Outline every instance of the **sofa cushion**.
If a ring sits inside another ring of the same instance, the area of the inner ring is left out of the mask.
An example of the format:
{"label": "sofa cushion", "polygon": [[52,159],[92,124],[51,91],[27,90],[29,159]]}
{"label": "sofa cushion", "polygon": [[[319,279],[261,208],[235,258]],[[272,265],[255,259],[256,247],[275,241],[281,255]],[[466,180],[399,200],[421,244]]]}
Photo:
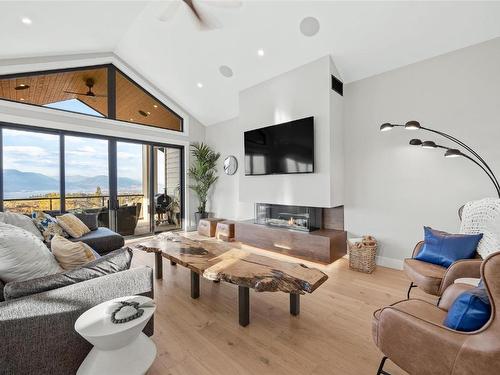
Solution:
{"label": "sofa cushion", "polygon": [[50,243],[51,239],[57,234],[64,237],[68,237],[68,235],[61,227],[57,222],[55,218],[50,215],[43,212],[37,212],[33,214],[33,221],[39,230],[42,234],[46,243]]}
{"label": "sofa cushion", "polygon": [[56,259],[43,242],[30,232],[12,225],[0,223],[0,279],[6,283],[12,281],[21,281],[53,274],[61,271]]}
{"label": "sofa cushion", "polygon": [[44,240],[43,236],[31,218],[25,215],[17,213],[6,211],[8,212],[0,212],[0,222],[7,224],[13,225],[20,228],[24,229],[33,234],[42,241]]}
{"label": "sofa cushion", "polygon": [[114,273],[129,269],[133,254],[132,250],[128,248],[123,248],[112,252],[79,268],[68,271],[31,280],[20,282],[11,282],[6,284],[4,288],[4,294],[5,300],[9,300],[43,292],[63,287],[99,277],[105,275]]}
{"label": "sofa cushion", "polygon": [[81,220],[71,213],[67,213],[57,217],[57,222],[71,237],[75,238],[79,238],[84,235],[90,232],[90,230]]}
{"label": "sofa cushion", "polygon": [[415,259],[439,265],[444,267],[448,267],[454,262],[461,259],[469,259],[474,257],[476,252],[477,246],[483,235],[481,233],[472,235],[460,234],[452,234],[441,231],[435,230],[429,227],[424,227],[424,232],[425,236],[423,248],[417,255]]}
{"label": "sofa cushion", "polygon": [[415,259],[405,259],[403,265],[405,272],[412,282],[426,292],[433,295],[439,295],[439,291],[444,275],[447,270],[447,268]]}
{"label": "sofa cushion", "polygon": [[98,253],[102,255],[114,250],[121,248],[124,244],[124,240],[122,236],[115,232],[107,228],[103,227],[99,227],[96,231],[92,231],[77,239],[70,238],[71,241],[81,241],[85,243],[94,249]]}
{"label": "sofa cushion", "polygon": [[87,226],[90,231],[96,230],[98,227],[97,217],[97,213],[88,213],[84,212],[86,213],[74,213],[75,216],[79,219]]}
{"label": "sofa cushion", "polygon": [[444,321],[444,325],[455,330],[467,332],[476,331],[486,324],[490,318],[491,314],[491,307],[487,292],[483,285],[477,287],[464,292],[458,296],[451,306]]}
{"label": "sofa cushion", "polygon": [[90,246],[80,241],[76,242],[70,241],[58,235],[55,235],[51,242],[51,250],[61,267],[65,270],[71,270],[82,266],[97,258]]}

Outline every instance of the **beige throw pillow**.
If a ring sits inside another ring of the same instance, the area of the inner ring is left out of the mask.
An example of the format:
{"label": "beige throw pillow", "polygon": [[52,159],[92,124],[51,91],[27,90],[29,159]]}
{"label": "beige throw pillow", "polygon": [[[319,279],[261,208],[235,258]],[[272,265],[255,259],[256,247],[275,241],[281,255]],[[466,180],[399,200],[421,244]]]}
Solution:
{"label": "beige throw pillow", "polygon": [[61,267],[66,270],[70,270],[84,265],[91,261],[95,260],[96,258],[90,246],[82,242],[73,242],[59,235],[55,235],[51,242],[51,249],[53,254]]}
{"label": "beige throw pillow", "polygon": [[86,234],[90,232],[90,229],[79,219],[73,214],[69,213],[57,217],[57,222],[71,237],[75,238],[79,238]]}

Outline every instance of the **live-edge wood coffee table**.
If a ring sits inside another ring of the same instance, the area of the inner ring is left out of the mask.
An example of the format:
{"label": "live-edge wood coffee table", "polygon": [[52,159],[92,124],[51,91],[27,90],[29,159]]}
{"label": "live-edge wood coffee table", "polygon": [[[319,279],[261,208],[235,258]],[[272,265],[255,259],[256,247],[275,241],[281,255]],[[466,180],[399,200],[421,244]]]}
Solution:
{"label": "live-edge wood coffee table", "polygon": [[246,327],[249,323],[250,302],[249,297],[249,287],[259,292],[284,292],[290,294],[290,313],[297,316],[300,312],[300,294],[311,293],[327,280],[328,276],[319,270],[301,264],[282,261],[272,258],[255,254],[242,250],[240,243],[226,243],[215,239],[199,240],[192,239],[182,235],[163,234],[130,247],[155,254],[155,275],[158,280],[162,278],[163,258],[169,259],[172,265],[179,264],[191,270],[191,297],[195,299],[200,296],[200,275],[212,281],[224,281],[238,286],[239,313],[239,324]]}

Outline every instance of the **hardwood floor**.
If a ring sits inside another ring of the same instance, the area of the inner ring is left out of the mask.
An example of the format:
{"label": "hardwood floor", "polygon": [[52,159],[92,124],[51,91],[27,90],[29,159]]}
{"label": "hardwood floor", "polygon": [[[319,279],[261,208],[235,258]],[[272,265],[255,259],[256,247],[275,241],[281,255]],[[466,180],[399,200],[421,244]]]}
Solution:
{"label": "hardwood floor", "polygon": [[[382,306],[405,298],[408,282],[402,271],[379,267],[371,275],[350,271],[346,259],[341,259],[330,265],[326,266],[300,261],[322,270],[329,275],[329,280],[312,294],[301,297],[301,314],[296,317],[289,315],[289,296],[283,293],[257,293],[251,290],[250,300],[251,318],[250,325],[244,328],[238,325],[237,287],[223,282],[215,284],[201,277],[201,297],[196,300],[190,299],[190,273],[185,267],[173,266],[164,259],[163,280],[155,280],[155,298],[157,305],[155,316],[155,333],[153,337],[158,349],[158,356],[148,374],[179,375],[270,374],[274,375],[375,374],[382,355],[373,343],[371,336],[371,323],[373,311]],[[136,251],[133,260],[134,265],[154,266],[154,255]],[[388,361],[385,369],[394,375],[406,373]],[[250,248],[248,250],[290,261],[292,258]],[[412,296],[434,301],[423,293],[414,289]]]}

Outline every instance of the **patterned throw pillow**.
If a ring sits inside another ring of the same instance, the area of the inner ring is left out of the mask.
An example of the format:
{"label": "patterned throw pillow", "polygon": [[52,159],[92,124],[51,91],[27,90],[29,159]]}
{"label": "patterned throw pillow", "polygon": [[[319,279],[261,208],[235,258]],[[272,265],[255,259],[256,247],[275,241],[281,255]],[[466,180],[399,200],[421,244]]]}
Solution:
{"label": "patterned throw pillow", "polygon": [[57,222],[52,216],[43,212],[37,212],[33,214],[33,221],[39,230],[42,234],[45,242],[48,244],[55,235],[59,235],[67,238],[68,235]]}
{"label": "patterned throw pillow", "polygon": [[73,238],[79,238],[86,234],[90,232],[90,230],[81,220],[71,213],[68,213],[57,217],[57,222],[63,229],[66,232]]}
{"label": "patterned throw pillow", "polygon": [[51,249],[53,254],[62,268],[66,270],[71,270],[82,266],[96,259],[96,257],[90,246],[82,242],[73,242],[59,235],[55,235],[51,241]]}

